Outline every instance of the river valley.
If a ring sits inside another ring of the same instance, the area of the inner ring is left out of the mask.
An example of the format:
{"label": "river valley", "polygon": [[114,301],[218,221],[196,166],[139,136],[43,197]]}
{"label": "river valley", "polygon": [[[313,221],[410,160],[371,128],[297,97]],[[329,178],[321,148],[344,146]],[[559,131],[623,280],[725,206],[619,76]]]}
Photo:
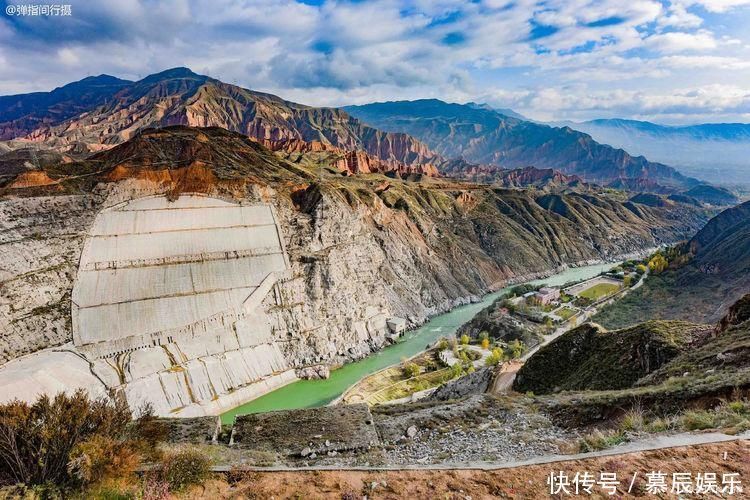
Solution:
{"label": "river valley", "polygon": [[[399,342],[359,361],[347,364],[338,369],[332,371],[328,379],[320,380],[300,380],[280,388],[222,414],[222,422],[231,423],[237,415],[262,412],[323,406],[334,400],[362,378],[372,373],[397,363],[422,351],[441,337],[452,335],[462,325],[500,296],[508,291],[511,287],[506,287],[484,296],[481,301],[458,307],[446,313],[434,317],[420,327],[406,333]],[[613,262],[593,265],[571,268],[545,278],[529,282],[537,284],[559,285],[592,277],[613,266]]]}

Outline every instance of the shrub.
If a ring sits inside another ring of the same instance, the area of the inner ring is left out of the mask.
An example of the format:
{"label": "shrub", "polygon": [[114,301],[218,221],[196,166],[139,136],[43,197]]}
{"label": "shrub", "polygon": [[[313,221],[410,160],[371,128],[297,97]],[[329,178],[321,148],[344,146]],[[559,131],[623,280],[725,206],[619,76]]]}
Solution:
{"label": "shrub", "polygon": [[644,426],[644,417],[642,409],[636,407],[627,412],[623,417],[620,423],[620,429],[624,431],[631,431],[635,432],[643,430]]}
{"label": "shrub", "polygon": [[417,377],[421,371],[420,366],[413,362],[411,362],[406,364],[403,368],[403,374],[408,378]]}
{"label": "shrub", "polygon": [[683,427],[688,430],[702,430],[714,427],[714,420],[712,415],[706,411],[689,411],[681,416],[681,422]]}
{"label": "shrub", "polygon": [[172,453],[165,456],[158,470],[159,479],[167,483],[171,491],[179,491],[190,485],[202,484],[210,476],[210,461],[208,457],[199,451],[191,448],[186,448]]}
{"label": "shrub", "polygon": [[[130,412],[124,400],[113,403],[104,399],[90,400],[82,389],[71,395],[61,393],[53,398],[42,396],[32,405],[17,400],[0,406],[0,482],[7,484],[20,483],[31,485],[50,483],[63,487],[84,481],[74,468],[68,469],[74,449],[80,451],[85,448],[93,452],[94,448],[101,447],[96,453],[96,467],[106,467],[102,461],[113,453],[124,452],[124,448],[115,450],[101,440],[93,441],[94,436],[106,436],[113,440],[124,442],[127,438],[127,427],[130,420]],[[122,458],[129,463],[128,452]],[[82,444],[89,440],[88,449]]]}
{"label": "shrub", "polygon": [[466,334],[463,334],[460,339],[460,343],[463,345],[468,345],[470,341],[470,337]]}
{"label": "shrub", "polygon": [[502,361],[503,357],[503,353],[502,349],[498,347],[493,349],[491,353],[485,360],[485,366],[496,366]]}
{"label": "shrub", "polygon": [[508,345],[511,351],[511,357],[514,359],[521,357],[525,349],[523,343],[516,339]]}
{"label": "shrub", "polygon": [[579,452],[584,453],[607,449],[627,441],[627,439],[623,433],[619,431],[602,431],[598,429],[583,437],[579,442]]}
{"label": "shrub", "polygon": [[438,341],[437,348],[441,351],[446,350],[450,348],[450,344],[446,338],[442,338]]}
{"label": "shrub", "polygon": [[80,443],[71,451],[68,472],[84,484],[89,484],[100,481],[104,478],[115,479],[131,476],[140,462],[139,457],[130,442],[118,440],[108,436],[98,434]]}

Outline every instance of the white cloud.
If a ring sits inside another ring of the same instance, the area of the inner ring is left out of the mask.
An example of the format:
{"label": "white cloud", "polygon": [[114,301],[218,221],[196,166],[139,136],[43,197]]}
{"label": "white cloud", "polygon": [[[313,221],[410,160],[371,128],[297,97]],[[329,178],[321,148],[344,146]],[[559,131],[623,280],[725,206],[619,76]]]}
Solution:
{"label": "white cloud", "polygon": [[[750,20],[749,0],[629,0],[483,0],[475,3],[456,0],[375,0],[368,2],[331,0],[318,7],[289,0],[173,0],[156,4],[149,0],[97,3],[72,0],[74,16],[68,20],[0,19],[0,93],[45,90],[91,74],[107,73],[133,79],[180,64],[233,83],[266,91],[305,103],[332,105],[387,99],[433,97],[455,100],[503,99],[533,113],[593,113],[606,109],[637,114],[637,105],[647,105],[647,95],[670,96],[670,88],[692,80],[697,88],[725,81],[739,88],[750,86],[750,36],[737,26],[738,15]],[[628,105],[606,108],[606,97]]]}

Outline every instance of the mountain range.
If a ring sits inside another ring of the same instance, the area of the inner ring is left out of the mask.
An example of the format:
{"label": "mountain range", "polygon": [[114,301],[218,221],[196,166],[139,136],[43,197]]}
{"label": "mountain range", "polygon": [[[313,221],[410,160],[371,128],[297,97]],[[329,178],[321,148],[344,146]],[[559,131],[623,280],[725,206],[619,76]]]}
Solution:
{"label": "mountain range", "polygon": [[86,78],[51,91],[0,97],[0,138],[15,149],[22,147],[40,148],[80,158],[90,153],[108,149],[133,137],[141,129],[171,125],[216,126],[256,139],[276,150],[333,148],[345,153],[364,152],[370,157],[357,162],[364,166],[351,171],[394,171],[405,174],[444,175],[466,178],[481,170],[490,181],[503,177],[502,171],[532,166],[539,169],[553,169],[582,180],[628,190],[666,193],[681,192],[700,184],[697,180],[684,176],[669,166],[630,155],[623,150],[600,144],[587,135],[567,127],[552,127],[527,120],[510,110],[496,110],[474,103],[462,105],[433,100],[384,103],[339,108],[315,107],[294,103],[273,95],[243,88],[195,73],[186,68],[174,68],[134,82],[105,75]]}
{"label": "mountain range", "polygon": [[642,157],[634,157],[623,150],[600,144],[590,136],[567,127],[554,127],[505,115],[498,111],[484,106],[453,104],[434,99],[412,101],[383,102],[344,108],[352,115],[382,130],[407,133],[426,143],[432,150],[447,158],[461,158],[469,163],[490,164],[510,169],[532,165],[538,168],[555,168],[567,174],[578,175],[588,182],[595,182],[603,185],[614,184],[625,186],[637,185],[666,190],[686,190],[700,183],[696,180],[686,177],[667,165],[651,162]]}
{"label": "mountain range", "polygon": [[557,126],[568,126],[573,129],[589,134],[598,142],[621,148],[632,154],[645,156],[652,160],[666,163],[678,168],[681,172],[709,182],[730,185],[739,185],[747,188],[750,183],[750,160],[747,155],[750,150],[750,124],[742,123],[714,123],[683,126],[666,126],[644,121],[620,119],[598,119],[584,122],[558,122]]}

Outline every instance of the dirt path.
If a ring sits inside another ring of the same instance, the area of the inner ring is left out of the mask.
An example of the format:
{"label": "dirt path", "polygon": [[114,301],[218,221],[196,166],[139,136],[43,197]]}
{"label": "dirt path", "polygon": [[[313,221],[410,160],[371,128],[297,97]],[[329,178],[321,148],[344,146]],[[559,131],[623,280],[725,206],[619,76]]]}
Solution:
{"label": "dirt path", "polygon": [[[576,458],[550,464],[536,464],[489,470],[466,469],[434,470],[334,470],[320,471],[234,472],[226,476],[232,483],[220,478],[187,493],[183,498],[301,498],[394,499],[407,498],[422,499],[443,498],[450,499],[519,498],[537,499],[551,497],[548,481],[550,474],[561,474],[572,479],[576,473],[590,472],[598,480],[602,471],[616,474],[616,495],[610,497],[597,483],[591,495],[585,494],[578,498],[632,498],[636,497],[657,498],[646,493],[647,474],[657,470],[665,474],[668,491],[659,498],[678,498],[670,492],[673,473],[689,473],[693,483],[697,474],[716,473],[720,489],[725,474],[736,474],[746,491],[750,491],[750,440],[736,440],[728,442],[707,444],[589,458]],[[747,498],[744,493],[736,493],[732,498]],[[552,498],[574,497],[570,495],[559,495]]]}

